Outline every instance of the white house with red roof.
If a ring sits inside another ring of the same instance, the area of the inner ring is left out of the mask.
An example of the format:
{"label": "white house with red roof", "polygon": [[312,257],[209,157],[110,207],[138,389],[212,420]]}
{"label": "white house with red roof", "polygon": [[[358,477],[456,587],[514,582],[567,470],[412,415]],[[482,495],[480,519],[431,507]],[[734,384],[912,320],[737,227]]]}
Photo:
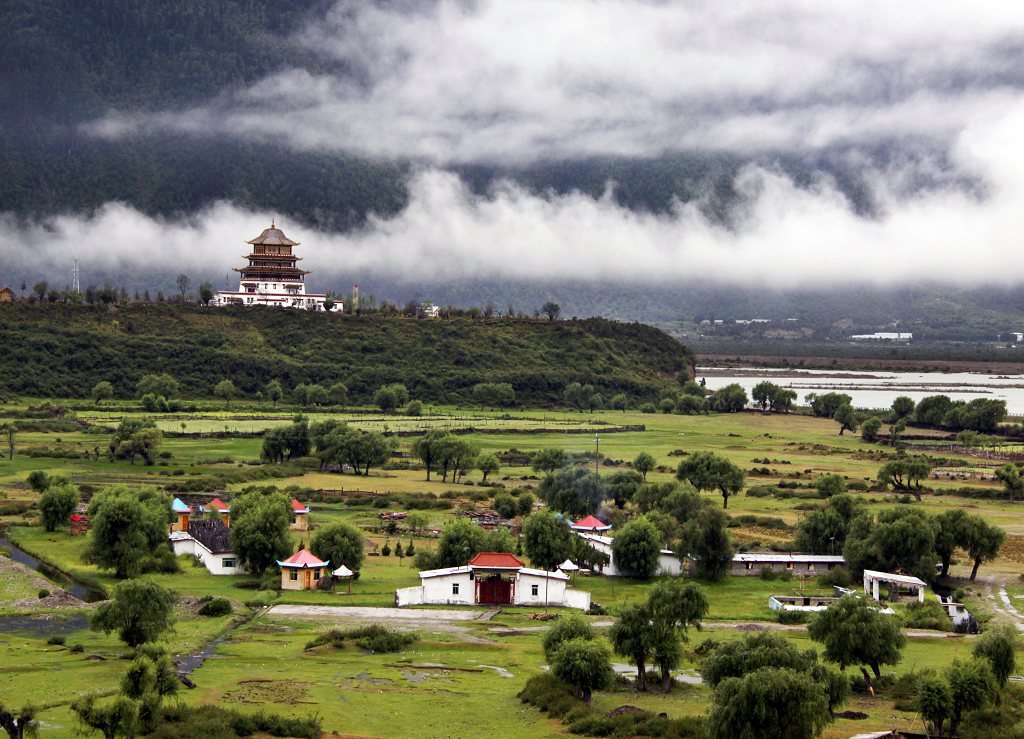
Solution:
{"label": "white house with red roof", "polygon": [[606,524],[599,519],[592,515],[588,516],[574,523],[570,523],[570,528],[575,531],[579,531],[593,533],[601,532],[610,530],[613,527],[609,524]]}
{"label": "white house with red roof", "polygon": [[290,526],[291,530],[308,531],[308,515],[310,512],[310,508],[294,498],[291,502],[291,522]]}
{"label": "white house with red roof", "polygon": [[[612,548],[613,538],[608,537],[597,534],[578,531],[577,535],[598,551],[606,554],[609,558],[609,563],[598,567],[600,574],[613,577],[630,575],[629,573],[621,571],[616,565]],[[657,575],[678,575],[683,573],[684,569],[681,561],[673,551],[668,549],[663,549],[659,551]]]}
{"label": "white house with red roof", "polygon": [[326,561],[321,560],[306,549],[301,549],[286,560],[277,562],[281,569],[281,590],[312,590],[321,577],[330,574],[329,565],[330,560]]}
{"label": "white house with red roof", "polygon": [[467,565],[419,572],[422,585],[396,590],[396,606],[428,605],[510,605],[570,607],[585,610],[590,608],[591,597],[589,592],[579,591],[568,587],[569,577],[561,571],[551,572],[529,568],[513,554],[486,552],[475,555]]}

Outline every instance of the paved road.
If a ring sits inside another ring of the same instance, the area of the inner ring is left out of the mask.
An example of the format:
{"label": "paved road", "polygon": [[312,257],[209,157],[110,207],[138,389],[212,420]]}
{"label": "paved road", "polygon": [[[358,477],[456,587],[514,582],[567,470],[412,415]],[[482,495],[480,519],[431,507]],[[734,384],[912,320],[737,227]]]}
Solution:
{"label": "paved road", "polygon": [[379,607],[324,606],[311,605],[275,605],[269,609],[269,614],[275,616],[306,618],[310,617],[343,620],[375,621],[386,622],[422,622],[441,623],[476,620],[486,615],[488,611],[463,609],[406,609]]}

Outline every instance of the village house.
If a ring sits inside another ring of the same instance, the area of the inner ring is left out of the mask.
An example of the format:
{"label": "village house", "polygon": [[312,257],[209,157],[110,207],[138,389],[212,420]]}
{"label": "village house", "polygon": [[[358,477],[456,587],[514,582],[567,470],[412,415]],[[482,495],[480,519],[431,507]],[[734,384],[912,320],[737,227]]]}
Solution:
{"label": "village house", "polygon": [[0,303],[7,302],[13,302],[16,298],[14,291],[10,288],[5,286],[5,287],[0,288]]}
{"label": "village house", "polygon": [[329,565],[330,561],[323,561],[305,549],[301,549],[286,560],[277,562],[281,570],[281,582],[280,589],[285,590],[312,590],[323,576],[330,574]]}
{"label": "village house", "polygon": [[[613,538],[596,534],[580,532],[578,530],[577,535],[588,543],[596,550],[608,556],[609,560],[608,564],[596,566],[597,572],[610,577],[629,576],[630,573],[621,571],[616,565],[612,549]],[[662,549],[659,554],[658,567],[655,574],[660,575],[677,575],[682,574],[683,570],[682,564],[676,554],[668,549]]]}
{"label": "village house", "polygon": [[237,555],[232,551],[229,528],[221,519],[189,521],[186,530],[176,530],[169,535],[169,543],[176,556],[187,554],[197,557],[211,574],[218,575],[246,574],[246,570],[239,562]]}
{"label": "village house", "polygon": [[395,602],[397,607],[417,605],[490,605],[558,606],[589,610],[591,601],[590,593],[568,588],[569,576],[560,571],[551,572],[529,568],[512,553],[478,553],[467,565],[420,572],[421,586],[396,589]]}
{"label": "village house", "polygon": [[[232,269],[240,274],[238,291],[221,291],[213,298],[216,306],[240,305],[257,305],[292,308],[317,311],[326,310],[327,294],[306,294],[305,277],[312,272],[298,268],[297,264],[302,258],[293,254],[293,248],[301,244],[290,239],[273,223],[267,228],[257,237],[246,242],[252,246],[251,252],[243,257],[249,261],[247,266]],[[343,305],[340,300],[333,302],[332,311],[342,311]]]}
{"label": "village house", "polygon": [[290,529],[300,531],[308,531],[309,524],[308,521],[308,515],[311,509],[294,498],[291,502],[291,516]]}
{"label": "village house", "polygon": [[592,515],[588,516],[574,523],[570,523],[570,528],[575,531],[580,532],[597,533],[610,530],[612,526],[603,522],[599,519]]}
{"label": "village house", "polygon": [[180,498],[174,498],[171,505],[171,509],[176,518],[175,522],[171,524],[171,531],[187,531],[193,511],[192,507],[185,503]]}
{"label": "village house", "polygon": [[216,514],[226,527],[230,528],[230,507],[218,497],[204,505],[200,506],[200,511],[204,513],[209,513]]}
{"label": "village house", "polygon": [[762,571],[787,572],[795,576],[812,576],[826,572],[844,564],[843,555],[821,555],[797,553],[748,552],[735,554],[729,574],[743,576],[760,576]]}
{"label": "village house", "polygon": [[[819,555],[796,553],[785,554],[751,552],[734,555],[729,574],[743,576],[759,576],[763,570],[789,572],[796,576],[809,576],[826,572],[844,563],[842,555]],[[601,535],[577,530],[577,535],[590,544],[593,548],[609,556],[609,563],[596,568],[598,573],[613,577],[630,575],[616,568],[612,547],[613,538]],[[659,554],[657,575],[677,575],[692,572],[694,561],[689,561],[684,565],[676,553],[668,549],[662,549]]]}

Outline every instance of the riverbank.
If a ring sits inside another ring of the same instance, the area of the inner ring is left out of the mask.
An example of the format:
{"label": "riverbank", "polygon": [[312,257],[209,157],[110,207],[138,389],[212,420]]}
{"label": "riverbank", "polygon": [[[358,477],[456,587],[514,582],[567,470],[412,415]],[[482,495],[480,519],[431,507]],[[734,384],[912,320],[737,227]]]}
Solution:
{"label": "riverbank", "polygon": [[882,371],[905,372],[929,372],[946,373],[955,372],[997,374],[1020,374],[1024,369],[1020,362],[971,360],[868,358],[785,355],[701,353],[697,355],[698,377],[702,372],[701,367],[753,367],[791,369],[825,369],[840,372],[846,371],[861,372]]}

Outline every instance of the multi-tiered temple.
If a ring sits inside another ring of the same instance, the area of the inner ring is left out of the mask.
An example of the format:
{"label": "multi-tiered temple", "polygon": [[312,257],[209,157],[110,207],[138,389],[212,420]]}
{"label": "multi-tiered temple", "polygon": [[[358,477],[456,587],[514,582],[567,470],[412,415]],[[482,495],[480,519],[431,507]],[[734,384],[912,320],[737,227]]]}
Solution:
{"label": "multi-tiered temple", "polygon": [[[293,254],[293,248],[301,243],[288,239],[272,220],[272,225],[255,238],[246,242],[252,246],[251,253],[245,256],[249,265],[233,270],[240,273],[240,284],[237,292],[222,291],[217,294],[215,301],[216,305],[260,305],[295,308],[310,310],[325,310],[326,294],[306,294],[304,278],[311,272],[298,268],[298,262],[302,259]],[[336,300],[330,310],[341,311],[342,303]]]}

